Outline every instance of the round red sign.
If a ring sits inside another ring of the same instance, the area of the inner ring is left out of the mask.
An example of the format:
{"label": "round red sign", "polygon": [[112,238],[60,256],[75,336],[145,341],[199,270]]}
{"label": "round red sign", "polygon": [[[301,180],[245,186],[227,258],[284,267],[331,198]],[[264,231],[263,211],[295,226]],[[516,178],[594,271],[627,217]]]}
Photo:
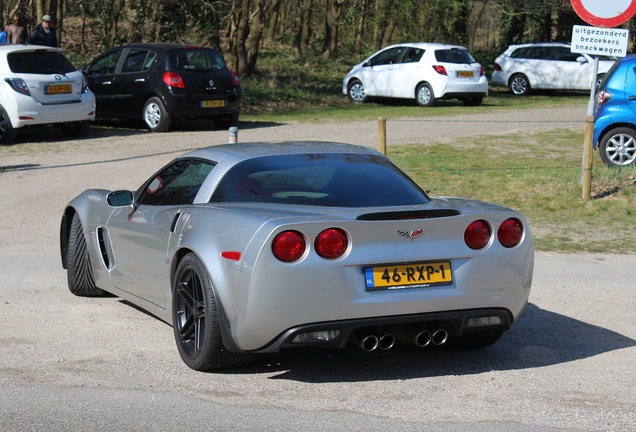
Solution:
{"label": "round red sign", "polygon": [[594,26],[603,27],[615,27],[627,22],[636,12],[636,0],[571,0],[572,5],[576,13],[586,22]]}

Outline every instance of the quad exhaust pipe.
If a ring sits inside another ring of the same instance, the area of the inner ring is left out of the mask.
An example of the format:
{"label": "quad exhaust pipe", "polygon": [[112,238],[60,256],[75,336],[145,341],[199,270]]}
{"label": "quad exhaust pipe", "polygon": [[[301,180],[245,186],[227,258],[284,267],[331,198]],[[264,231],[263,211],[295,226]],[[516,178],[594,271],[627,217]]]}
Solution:
{"label": "quad exhaust pipe", "polygon": [[[361,333],[354,336],[353,341],[358,347],[367,352],[375,351],[376,349],[387,350],[391,349],[395,345],[396,337],[391,333],[386,333],[380,336],[370,333]],[[431,344],[437,346],[442,345],[447,342],[449,335],[445,329],[438,329],[434,331],[423,329],[408,333],[411,336],[401,339],[405,342],[412,343],[419,347],[425,347]]]}

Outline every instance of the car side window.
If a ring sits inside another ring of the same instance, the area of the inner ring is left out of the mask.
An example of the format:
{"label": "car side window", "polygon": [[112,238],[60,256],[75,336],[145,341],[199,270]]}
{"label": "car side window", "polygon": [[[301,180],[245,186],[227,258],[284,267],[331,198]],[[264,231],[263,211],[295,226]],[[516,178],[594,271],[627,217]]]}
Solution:
{"label": "car side window", "polygon": [[179,205],[192,204],[202,184],[214,167],[214,164],[197,159],[180,159],[165,168],[157,175],[148,181],[144,186],[137,201],[143,205]]}
{"label": "car side window", "polygon": [[87,73],[89,75],[105,75],[114,74],[120,57],[122,53],[122,50],[116,50],[109,53],[100,58],[88,66]]}
{"label": "car side window", "polygon": [[577,53],[572,53],[569,48],[565,47],[553,47],[552,50],[552,56],[554,60],[561,61],[565,61],[576,62],[578,57],[582,55]]}
{"label": "car side window", "polygon": [[370,64],[373,66],[393,64],[400,63],[405,50],[405,47],[396,47],[384,51],[375,56],[370,60]]}
{"label": "car side window", "polygon": [[127,73],[142,72],[148,69],[152,62],[147,60],[150,58],[153,60],[156,54],[154,52],[144,49],[133,48],[129,50],[123,63],[121,71],[123,73]]}
{"label": "car side window", "polygon": [[405,55],[404,54],[404,58],[403,63],[419,62],[423,55],[425,51],[425,50],[418,48],[408,48]]}

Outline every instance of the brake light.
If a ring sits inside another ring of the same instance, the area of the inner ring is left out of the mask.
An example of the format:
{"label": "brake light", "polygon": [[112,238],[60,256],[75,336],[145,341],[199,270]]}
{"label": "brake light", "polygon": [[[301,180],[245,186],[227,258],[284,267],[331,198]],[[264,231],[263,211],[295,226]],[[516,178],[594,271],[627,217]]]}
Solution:
{"label": "brake light", "polygon": [[596,100],[597,104],[600,105],[604,104],[610,101],[612,97],[612,93],[607,90],[602,90],[597,93]]}
{"label": "brake light", "polygon": [[507,248],[511,248],[515,246],[520,242],[523,235],[523,226],[520,220],[515,218],[511,218],[504,221],[501,225],[498,230],[497,237],[499,241],[503,246]]}
{"label": "brake light", "polygon": [[306,247],[306,243],[303,235],[297,231],[285,231],[277,234],[272,243],[272,251],[275,257],[281,261],[286,262],[294,262],[301,258],[305,251]]}
{"label": "brake light", "polygon": [[481,65],[480,68],[480,76],[484,76],[485,75],[485,71],[483,65]]}
{"label": "brake light", "polygon": [[314,245],[318,255],[326,259],[336,259],[342,256],[346,251],[348,247],[348,241],[346,233],[342,229],[336,228],[330,228],[323,231],[316,237]]}
{"label": "brake light", "polygon": [[434,65],[432,66],[435,71],[441,75],[447,75],[447,73],[445,67],[440,65]]}
{"label": "brake light", "polygon": [[475,250],[482,249],[489,243],[491,235],[491,230],[489,225],[486,221],[482,220],[478,220],[471,223],[466,229],[464,235],[464,240],[468,247]]}
{"label": "brake light", "polygon": [[13,90],[19,93],[27,96],[31,96],[26,83],[23,79],[19,78],[6,78],[5,81],[6,82],[10,85]]}
{"label": "brake light", "polygon": [[238,75],[234,72],[232,72],[233,81],[234,87],[235,88],[240,86],[240,81]]}
{"label": "brake light", "polygon": [[181,77],[178,73],[166,71],[163,76],[163,82],[167,84],[169,86],[177,88],[185,88],[185,85]]}
{"label": "brake light", "polygon": [[494,63],[493,69],[496,71],[503,71],[502,67],[497,63]]}

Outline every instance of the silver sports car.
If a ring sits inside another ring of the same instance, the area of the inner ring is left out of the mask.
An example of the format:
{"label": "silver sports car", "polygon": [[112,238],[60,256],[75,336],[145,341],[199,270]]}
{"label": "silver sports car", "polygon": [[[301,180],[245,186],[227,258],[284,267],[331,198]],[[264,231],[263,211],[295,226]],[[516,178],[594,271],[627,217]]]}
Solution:
{"label": "silver sports car", "polygon": [[391,349],[396,343],[464,349],[482,348],[496,342],[521,313],[528,300],[534,265],[532,236],[523,215],[508,208],[465,198],[430,197],[384,155],[366,147],[324,142],[227,144],[191,151],[163,167],[135,191],[87,190],[71,201],[64,210],[60,234],[62,265],[67,270],[69,291],[79,296],[118,295],[173,325],[178,351],[188,367],[202,371],[241,365],[258,353],[269,353],[296,346],[344,347],[351,343],[367,351]]}

